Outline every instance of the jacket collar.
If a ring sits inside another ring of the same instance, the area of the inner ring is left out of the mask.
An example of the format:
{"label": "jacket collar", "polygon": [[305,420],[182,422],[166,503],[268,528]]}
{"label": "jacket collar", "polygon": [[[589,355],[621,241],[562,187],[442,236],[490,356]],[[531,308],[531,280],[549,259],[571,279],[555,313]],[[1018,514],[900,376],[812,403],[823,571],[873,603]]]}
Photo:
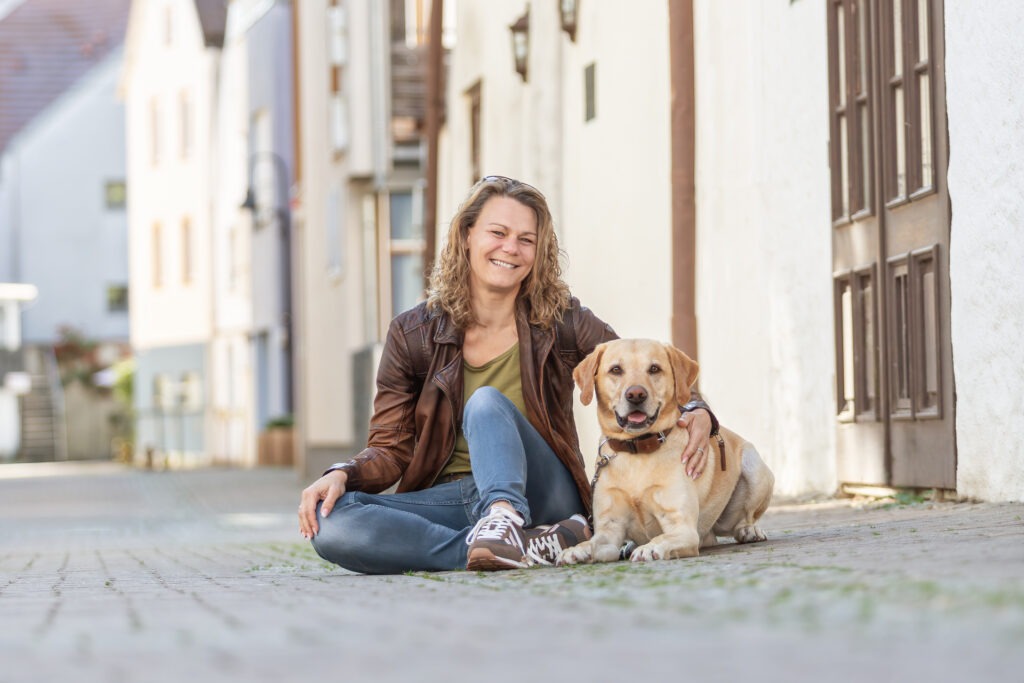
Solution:
{"label": "jacket collar", "polygon": [[437,326],[434,332],[433,339],[434,343],[439,344],[453,344],[461,347],[463,337],[463,333],[454,323],[447,313],[441,311],[439,312],[431,312],[431,315],[438,318]]}

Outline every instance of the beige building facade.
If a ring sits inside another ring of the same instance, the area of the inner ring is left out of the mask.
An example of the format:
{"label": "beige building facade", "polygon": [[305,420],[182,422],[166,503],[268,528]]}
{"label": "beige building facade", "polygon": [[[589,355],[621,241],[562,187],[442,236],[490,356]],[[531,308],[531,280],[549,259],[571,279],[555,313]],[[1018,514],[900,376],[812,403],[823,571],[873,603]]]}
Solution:
{"label": "beige building facade", "polygon": [[328,465],[357,453],[365,442],[380,346],[391,317],[422,300],[424,284],[423,187],[424,142],[423,137],[426,21],[430,4],[415,1],[384,3],[367,0],[312,0],[293,4],[296,47],[297,175],[294,200],[296,318],[294,331],[296,348],[297,470],[304,476],[315,476]]}

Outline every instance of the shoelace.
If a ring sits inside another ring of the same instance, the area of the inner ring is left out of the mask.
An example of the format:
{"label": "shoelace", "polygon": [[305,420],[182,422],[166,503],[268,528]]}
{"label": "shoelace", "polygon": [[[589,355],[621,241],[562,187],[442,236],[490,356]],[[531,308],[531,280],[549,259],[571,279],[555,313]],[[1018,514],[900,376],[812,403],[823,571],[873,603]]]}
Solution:
{"label": "shoelace", "polygon": [[529,538],[526,556],[538,564],[551,565],[563,549],[559,537],[553,533],[545,533],[545,534]]}
{"label": "shoelace", "polygon": [[516,520],[509,515],[502,512],[495,512],[479,520],[467,537],[466,542],[469,546],[477,539],[503,541],[511,545],[522,548],[520,539],[518,534],[506,534],[510,527],[516,524]]}

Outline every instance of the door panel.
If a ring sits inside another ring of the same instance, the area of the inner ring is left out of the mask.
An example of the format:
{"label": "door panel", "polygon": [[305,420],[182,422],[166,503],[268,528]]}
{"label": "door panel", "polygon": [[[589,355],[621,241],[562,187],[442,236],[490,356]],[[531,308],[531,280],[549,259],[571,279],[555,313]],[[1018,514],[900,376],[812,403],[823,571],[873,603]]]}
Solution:
{"label": "door panel", "polygon": [[843,482],[915,487],[955,488],[955,448],[948,278],[949,202],[946,181],[947,160],[942,22],[942,0],[830,0],[828,11],[833,212],[833,268],[835,285],[838,473]]}

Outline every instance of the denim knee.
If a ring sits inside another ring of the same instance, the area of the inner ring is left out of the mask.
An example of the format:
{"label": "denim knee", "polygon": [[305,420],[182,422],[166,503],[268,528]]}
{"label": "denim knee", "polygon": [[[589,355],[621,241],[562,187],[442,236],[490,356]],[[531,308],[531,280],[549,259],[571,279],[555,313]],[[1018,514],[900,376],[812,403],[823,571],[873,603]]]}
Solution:
{"label": "denim knee", "polygon": [[311,540],[313,548],[323,559],[353,571],[366,572],[360,559],[368,553],[373,553],[376,545],[371,533],[365,526],[346,519],[354,509],[352,503],[359,503],[356,499],[360,492],[348,492],[340,499],[326,519],[320,515],[320,504],[316,505],[319,525],[319,531]]}
{"label": "denim knee", "polygon": [[477,424],[484,428],[495,419],[511,419],[518,409],[507,397],[494,387],[485,386],[477,389],[465,404],[463,418],[463,432],[468,438]]}

